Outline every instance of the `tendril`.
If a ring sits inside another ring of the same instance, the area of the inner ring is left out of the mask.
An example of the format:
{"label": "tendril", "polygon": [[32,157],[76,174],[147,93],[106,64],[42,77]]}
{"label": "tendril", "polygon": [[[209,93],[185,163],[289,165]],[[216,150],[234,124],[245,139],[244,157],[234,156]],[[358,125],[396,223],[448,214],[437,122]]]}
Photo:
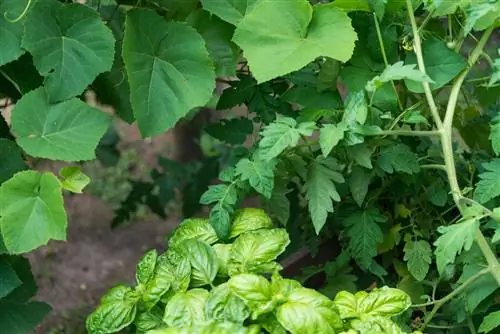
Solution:
{"label": "tendril", "polygon": [[4,13],[4,17],[7,21],[11,23],[15,23],[21,20],[27,13],[31,5],[32,1],[33,0],[28,0],[28,1],[23,11],[17,18],[13,19],[9,18],[8,16],[8,12],[6,12]]}

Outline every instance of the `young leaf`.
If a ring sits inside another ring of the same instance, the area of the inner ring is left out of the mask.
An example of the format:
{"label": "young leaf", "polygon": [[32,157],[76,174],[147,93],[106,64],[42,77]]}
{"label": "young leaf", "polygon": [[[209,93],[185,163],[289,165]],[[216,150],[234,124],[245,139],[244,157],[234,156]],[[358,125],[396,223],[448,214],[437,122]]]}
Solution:
{"label": "young leaf", "polygon": [[324,157],[327,157],[335,146],[342,140],[344,136],[345,126],[342,122],[336,125],[334,124],[325,124],[320,130],[320,137],[319,141],[322,153]]}
{"label": "young leaf", "polygon": [[419,172],[420,168],[418,162],[418,156],[410,150],[411,148],[401,143],[397,143],[390,146],[383,147],[380,151],[379,159],[378,162],[381,169],[390,174],[391,174],[395,171],[409,174],[413,174]]}
{"label": "young leaf", "polygon": [[3,183],[0,187],[0,227],[4,245],[10,254],[17,254],[27,252],[45,244],[50,240],[66,240],[67,217],[64,208],[61,185],[59,181],[52,173],[31,171],[25,171],[16,174],[13,178]]}
{"label": "young leaf", "polygon": [[[496,118],[492,120],[492,122],[490,126],[490,134],[489,138],[491,141],[492,146],[493,150],[497,156],[500,155],[500,116],[497,116]],[[500,58],[498,60],[500,63]]]}
{"label": "young leaf", "polygon": [[[210,212],[209,221],[216,232],[218,238],[224,240],[229,236],[231,225],[231,215],[233,214],[234,210],[233,206],[238,202],[238,191],[235,184],[231,183],[232,184],[225,184],[210,186],[208,190],[203,194],[200,200],[200,204],[205,204],[216,203]],[[232,177],[225,180],[229,182]],[[220,178],[222,179],[222,174]]]}
{"label": "young leaf", "polygon": [[442,235],[434,242],[437,267],[440,275],[442,275],[447,264],[454,263],[456,256],[464,250],[466,251],[470,249],[475,239],[476,232],[479,227],[479,221],[475,219],[469,219],[457,224],[446,226],[440,226],[438,230]]}
{"label": "young leaf", "polygon": [[245,158],[239,161],[236,166],[236,173],[242,181],[248,180],[251,186],[258,192],[267,198],[271,197],[274,186],[274,171],[277,161],[273,160],[266,161],[255,158],[252,160]]}
{"label": "young leaf", "polygon": [[500,159],[495,159],[490,162],[483,164],[485,171],[479,175],[480,180],[477,182],[476,187],[474,194],[474,199],[481,203],[485,203],[495,198],[500,195]]}
{"label": "young leaf", "polygon": [[232,144],[243,144],[245,141],[247,136],[253,132],[253,123],[251,120],[244,118],[235,118],[231,119],[222,119],[219,123],[213,124],[206,128],[205,131],[211,136],[227,143]]}
{"label": "young leaf", "polygon": [[2,163],[0,166],[0,184],[9,179],[16,173],[26,169],[26,165],[21,155],[21,151],[14,141],[7,140],[9,139],[0,138],[0,160]]}
{"label": "young leaf", "polygon": [[257,0],[201,0],[203,8],[209,12],[219,17],[225,21],[230,23],[236,26],[242,20],[246,13],[250,12]]}
{"label": "young leaf", "polygon": [[367,171],[363,168],[358,166],[354,166],[351,174],[348,181],[350,191],[353,198],[357,204],[361,207],[368,192],[369,185],[372,177],[372,174]]}
{"label": "young leaf", "polygon": [[[350,19],[347,14],[331,5],[317,5],[313,7],[307,0],[298,0],[291,3],[271,0],[263,0],[255,3],[252,10],[238,23],[233,39],[243,50],[255,78],[261,83],[303,68],[312,61],[320,56],[324,56],[345,62],[352,56],[357,36],[351,25]],[[282,15],[285,11],[288,15]]]}
{"label": "young leaf", "polygon": [[206,303],[206,314],[208,320],[214,320],[222,322],[227,321],[240,324],[242,325],[245,320],[250,316],[250,311],[242,299],[235,295],[229,287],[228,283],[224,283],[211,290]]}
{"label": "young leaf", "polygon": [[[17,136],[17,143],[29,154],[35,157],[47,158],[52,160],[75,161],[90,160],[95,159],[95,150],[100,140],[108,128],[111,118],[103,112],[75,98],[51,105],[48,100],[48,95],[43,87],[24,95],[18,102],[12,111],[12,128]],[[33,118],[34,107],[37,111],[37,117]]]}
{"label": "young leaf", "polygon": [[[0,13],[5,13],[0,16],[0,34],[2,37],[2,47],[0,50],[0,67],[20,57],[24,52],[21,46],[21,42],[23,34],[24,22],[26,18],[22,16],[22,14],[27,5],[31,5],[28,0],[5,0],[0,3]],[[22,18],[17,21],[18,17]]]}
{"label": "young leaf", "polygon": [[153,249],[145,253],[141,260],[137,265],[136,270],[136,279],[139,284],[147,284],[154,274],[158,255],[157,250]]}
{"label": "young leaf", "polygon": [[179,246],[182,253],[186,258],[188,258],[191,265],[191,286],[196,287],[212,284],[214,279],[217,274],[219,267],[219,262],[213,249],[205,242],[194,239],[189,239],[182,242]]}
{"label": "young leaf", "polygon": [[316,127],[314,122],[299,123],[297,127],[297,123],[293,118],[283,117],[278,119],[264,128],[261,133],[263,137],[258,144],[263,158],[267,160],[271,160],[281,154],[285,149],[296,146],[301,136],[311,136]]}
{"label": "young leaf", "polygon": [[[434,82],[430,84],[431,89],[435,90],[444,86],[466,67],[466,62],[464,58],[453,50],[448,48],[445,42],[436,38],[429,38],[424,41],[422,45],[422,50],[427,74]],[[409,90],[415,93],[423,93],[424,91],[421,83],[406,78],[405,83]],[[407,55],[405,62],[407,64],[417,64],[416,56],[413,52]]]}
{"label": "young leaf", "polygon": [[22,43],[23,47],[31,53],[34,63],[41,75],[45,77],[44,85],[47,92],[48,99],[52,102],[61,101],[75,96],[81,93],[99,74],[110,70],[113,65],[115,40],[112,33],[100,18],[97,12],[88,7],[81,4],[63,4],[55,0],[35,1],[27,15]]}
{"label": "young leaf", "polygon": [[261,209],[251,208],[246,208],[236,211],[234,216],[232,224],[231,231],[229,238],[236,238],[241,234],[247,232],[262,229],[270,229],[273,225],[271,220],[269,216]]}
{"label": "young leaf", "polygon": [[383,83],[405,79],[420,82],[434,83],[434,81],[426,74],[417,69],[415,64],[404,65],[404,61],[400,61],[396,63],[385,68],[385,69],[380,75],[375,77],[370,81],[366,85],[366,91],[373,92],[377,89],[382,86]]}
{"label": "young leaf", "polygon": [[421,281],[425,278],[429,270],[430,265],[432,262],[432,251],[430,246],[428,242],[424,240],[415,241],[411,240],[405,244],[404,251],[404,260],[407,261],[408,269],[409,271],[416,280]]}
{"label": "young leaf", "polygon": [[[160,16],[153,11],[141,9],[132,9],[127,12],[125,35],[123,45],[123,57],[130,84],[132,105],[142,136],[150,136],[161,133],[175,125],[178,120],[187,115],[191,109],[205,105],[210,98],[215,87],[215,72],[203,39],[193,28],[184,23],[178,22],[167,22]],[[171,45],[175,45],[182,40],[183,48],[172,48]]]}
{"label": "young leaf", "polygon": [[123,285],[119,285],[108,291],[106,295],[102,297],[98,307],[86,320],[86,326],[87,330],[90,334],[109,333],[117,332],[130,325],[135,318],[137,309],[136,305],[138,298],[133,289]]}
{"label": "young leaf", "polygon": [[62,182],[62,187],[65,189],[75,193],[82,193],[83,189],[90,183],[90,178],[85,174],[81,171],[80,167],[76,166],[69,166],[67,167],[63,167],[59,172],[60,176],[64,178]]}
{"label": "young leaf", "polygon": [[333,204],[332,200],[340,201],[340,197],[335,186],[335,183],[344,183],[345,181],[341,173],[337,172],[341,169],[336,159],[332,158],[326,158],[319,156],[313,162],[309,168],[308,177],[305,185],[306,193],[306,197],[308,201],[308,206],[311,217],[316,232],[318,235],[326,221],[328,213],[333,212]]}
{"label": "young leaf", "polygon": [[489,314],[485,316],[479,328],[479,333],[488,333],[500,326],[500,311],[496,311]]}
{"label": "young leaf", "polygon": [[221,277],[227,277],[229,276],[228,269],[228,265],[231,253],[232,248],[232,244],[216,244],[212,246],[212,247],[217,257],[219,265],[219,269],[217,275]]}
{"label": "young leaf", "polygon": [[252,274],[240,274],[230,278],[228,282],[228,286],[235,295],[244,300],[247,305],[252,309],[256,309],[261,305],[268,303],[272,298],[270,284],[264,277]]}
{"label": "young leaf", "polygon": [[194,218],[190,218],[182,221],[176,229],[170,234],[168,242],[169,247],[174,247],[179,244],[185,240],[192,239],[196,239],[205,242],[209,244],[213,244],[218,241],[218,239],[214,229],[213,228],[206,219]]}
{"label": "young leaf", "polygon": [[369,209],[364,211],[358,211],[346,219],[345,223],[348,228],[346,232],[346,236],[349,237],[348,250],[351,255],[361,266],[368,267],[373,257],[377,256],[377,245],[383,241],[383,233],[378,223],[384,223],[387,219],[376,209]]}
{"label": "young leaf", "polygon": [[176,294],[170,299],[166,307],[163,320],[168,326],[181,328],[203,323],[206,319],[205,304],[209,295],[209,291],[198,288]]}

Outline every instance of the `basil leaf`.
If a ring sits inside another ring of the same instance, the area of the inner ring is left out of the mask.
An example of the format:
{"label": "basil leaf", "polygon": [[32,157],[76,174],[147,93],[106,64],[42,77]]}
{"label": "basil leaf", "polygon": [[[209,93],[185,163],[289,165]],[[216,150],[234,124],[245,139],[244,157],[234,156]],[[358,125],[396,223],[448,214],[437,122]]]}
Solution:
{"label": "basil leaf", "polygon": [[188,291],[175,294],[169,301],[166,307],[163,320],[169,327],[187,327],[195,324],[204,322],[206,319],[205,304],[209,295],[209,291],[202,289],[193,289]]}
{"label": "basil leaf", "polygon": [[136,272],[136,279],[139,284],[146,284],[150,280],[154,273],[156,263],[158,255],[156,250],[152,249],[145,253],[145,254],[137,265]]}
{"label": "basil leaf", "polygon": [[162,320],[163,313],[161,309],[155,308],[150,311],[138,314],[134,322],[137,331],[141,333],[160,328],[166,325]]}
{"label": "basil leaf", "polygon": [[337,293],[333,302],[339,311],[340,315],[344,319],[355,317],[358,315],[357,308],[357,301],[355,295],[347,291],[341,291]]}
{"label": "basil leaf", "polygon": [[361,333],[380,334],[406,334],[406,332],[402,331],[400,327],[396,325],[393,321],[385,317],[367,315],[363,314],[359,319],[353,319],[349,324],[351,329],[357,330]]}
{"label": "basil leaf", "polygon": [[224,283],[211,290],[206,303],[206,314],[208,319],[212,319],[218,321],[226,321],[241,324],[250,316],[250,311],[242,299],[237,296],[232,292],[227,283]]}
{"label": "basil leaf", "polygon": [[275,300],[280,300],[286,301],[291,293],[297,289],[302,288],[302,286],[299,282],[295,280],[287,279],[282,278],[279,274],[275,273],[272,277],[271,286],[271,294]]}
{"label": "basil leaf", "polygon": [[168,242],[169,247],[173,247],[179,244],[185,240],[192,239],[197,239],[205,242],[209,244],[213,244],[218,241],[218,239],[215,231],[206,219],[191,218],[183,221],[174,231],[171,235]]}
{"label": "basil leaf", "polygon": [[231,239],[236,237],[245,232],[256,230],[264,228],[272,228],[273,226],[272,222],[269,216],[262,209],[250,208],[246,208],[237,211],[234,216],[229,237]]}
{"label": "basil leaf", "polygon": [[96,310],[86,319],[86,327],[89,333],[112,333],[117,332],[131,324],[135,318],[136,312],[136,304],[138,300],[138,296],[132,288],[123,285],[119,285],[110,290],[101,300],[100,304]]}
{"label": "basil leaf", "polygon": [[332,301],[320,293],[314,290],[306,288],[300,288],[294,290],[289,296],[286,302],[277,308],[276,315],[278,320],[284,328],[293,333],[327,333],[335,334],[336,329],[343,329],[343,322],[333,305]]}
{"label": "basil leaf", "polygon": [[219,264],[218,276],[225,277],[229,276],[227,267],[230,257],[232,245],[230,244],[216,244],[212,246],[216,254]]}
{"label": "basil leaf", "polygon": [[358,312],[376,316],[383,316],[388,317],[400,314],[406,310],[411,306],[411,299],[406,293],[398,289],[390,288],[385,286],[379,289],[374,290],[366,296],[361,298],[357,298]]}
{"label": "basil leaf", "polygon": [[211,284],[217,274],[219,267],[219,262],[215,252],[210,245],[202,241],[191,239],[183,242],[180,246],[180,250],[189,261],[192,269],[191,272],[191,286],[196,287]]}
{"label": "basil leaf", "polygon": [[273,334],[287,334],[286,329],[282,326],[273,313],[269,313],[259,317],[258,322],[268,333]]}
{"label": "basil leaf", "polygon": [[271,285],[264,277],[252,274],[241,274],[236,276],[231,277],[228,283],[229,287],[233,293],[242,299],[249,306],[252,311],[252,319],[256,319],[260,315],[272,311],[275,306],[271,296]]}

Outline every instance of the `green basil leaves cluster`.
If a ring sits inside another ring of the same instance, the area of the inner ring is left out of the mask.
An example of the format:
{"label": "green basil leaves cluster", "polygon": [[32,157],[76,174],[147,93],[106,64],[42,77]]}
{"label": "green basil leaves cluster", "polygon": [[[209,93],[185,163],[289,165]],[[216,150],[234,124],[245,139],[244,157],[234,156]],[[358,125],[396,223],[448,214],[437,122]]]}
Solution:
{"label": "green basil leaves cluster", "polygon": [[102,298],[98,307],[88,318],[86,323],[88,332],[92,334],[115,333],[127,327],[138,333],[154,334],[243,333],[249,334],[266,333],[312,333],[332,334],[339,333],[404,333],[390,318],[405,311],[411,304],[409,297],[402,291],[385,287],[371,292],[359,292],[354,295],[342,290],[333,301],[315,290],[303,287],[298,281],[281,277],[279,272],[282,268],[276,260],[290,242],[288,234],[284,229],[274,228],[271,220],[263,210],[250,208],[237,211],[231,229],[231,243],[220,243],[215,232],[206,219],[185,219],[169,238],[167,251],[160,256],[156,250],[149,250],[137,265],[135,287],[120,285],[112,289]]}

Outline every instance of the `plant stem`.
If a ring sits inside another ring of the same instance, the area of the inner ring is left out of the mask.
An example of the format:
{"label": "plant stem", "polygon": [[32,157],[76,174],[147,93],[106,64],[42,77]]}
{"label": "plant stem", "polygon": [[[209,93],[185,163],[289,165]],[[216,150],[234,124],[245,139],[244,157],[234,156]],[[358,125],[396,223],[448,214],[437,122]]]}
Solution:
{"label": "plant stem", "polygon": [[365,134],[365,136],[392,136],[390,135],[399,136],[414,136],[418,137],[433,136],[439,136],[441,132],[437,131],[433,131],[403,130],[383,130],[383,131],[371,134]]}
{"label": "plant stem", "polygon": [[420,329],[421,330],[425,329],[425,328],[430,322],[439,309],[446,303],[450,300],[464,291],[468,286],[481,277],[486,274],[491,273],[491,269],[488,267],[478,272],[471,277],[456,289],[441,299],[435,302],[434,306],[430,313],[426,316],[425,320]]}
{"label": "plant stem", "polygon": [[420,168],[425,169],[435,169],[447,172],[446,166],[441,164],[427,164],[425,165],[421,165]]}
{"label": "plant stem", "polygon": [[[385,48],[378,19],[376,14],[374,11],[373,15],[379,44],[384,62],[384,63],[387,68],[389,65],[387,56],[385,50]],[[394,81],[391,80],[391,84],[397,98],[397,100],[400,110],[403,110],[404,108],[400,99],[398,91],[394,82]]]}
{"label": "plant stem", "polygon": [[[425,66],[421,46],[421,41],[418,28],[417,27],[413,9],[412,0],[406,0],[407,7],[410,20],[414,37],[414,48],[416,56],[419,69],[422,73],[426,74]],[[433,117],[438,129],[442,129],[442,122],[438,110],[437,106],[434,100],[430,86],[428,82],[422,82],[425,93],[426,98],[428,103]]]}

